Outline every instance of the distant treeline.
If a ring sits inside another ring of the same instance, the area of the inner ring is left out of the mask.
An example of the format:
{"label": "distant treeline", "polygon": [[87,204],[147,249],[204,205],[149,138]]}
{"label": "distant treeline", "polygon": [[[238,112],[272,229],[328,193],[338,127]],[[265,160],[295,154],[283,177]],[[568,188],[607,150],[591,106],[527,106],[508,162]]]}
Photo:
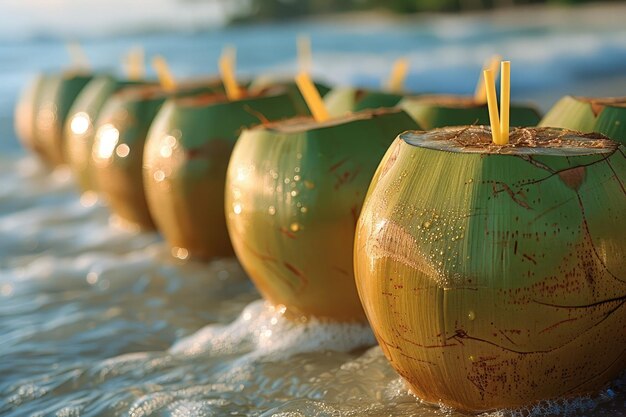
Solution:
{"label": "distant treeline", "polygon": [[[231,3],[228,8],[232,13],[233,22],[252,21],[278,21],[303,17],[351,11],[359,11],[376,9],[389,11],[402,14],[424,12],[428,11],[435,12],[457,12],[473,10],[480,10],[519,5],[538,4],[577,4],[591,2],[595,0],[238,0],[222,0]],[[231,7],[238,3],[240,7]]]}

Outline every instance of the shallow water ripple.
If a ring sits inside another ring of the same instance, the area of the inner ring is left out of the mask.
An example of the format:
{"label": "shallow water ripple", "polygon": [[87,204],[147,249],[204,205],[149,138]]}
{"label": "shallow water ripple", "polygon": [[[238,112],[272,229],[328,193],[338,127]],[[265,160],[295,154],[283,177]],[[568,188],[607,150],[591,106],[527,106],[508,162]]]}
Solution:
{"label": "shallow water ripple", "polygon": [[[133,232],[113,225],[105,206],[91,198],[79,199],[68,172],[60,170],[50,174],[31,158],[0,162],[0,416],[128,416],[132,417],[165,416],[181,417],[232,416],[294,417],[305,416],[462,416],[453,410],[425,405],[408,393],[400,377],[389,367],[368,326],[333,324],[311,320],[295,323],[284,318],[283,310],[264,304],[235,259],[218,260],[206,265],[174,260],[158,235]],[[596,397],[544,404],[531,409],[484,414],[491,417],[544,416],[548,415],[613,417],[626,416],[624,377]]]}

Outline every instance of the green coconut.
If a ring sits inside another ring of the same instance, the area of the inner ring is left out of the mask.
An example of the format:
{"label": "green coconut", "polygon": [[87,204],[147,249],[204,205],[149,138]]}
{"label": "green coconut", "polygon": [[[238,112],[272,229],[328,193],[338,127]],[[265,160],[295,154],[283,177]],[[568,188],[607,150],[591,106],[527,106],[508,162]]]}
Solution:
{"label": "green coconut", "polygon": [[558,127],[577,130],[585,132],[599,132],[623,144],[626,144],[626,97],[614,98],[587,98],[581,97],[565,96],[554,105],[541,121],[539,125],[547,127]]}
{"label": "green coconut", "polygon": [[[269,76],[259,76],[251,82],[248,88],[249,91],[254,94],[262,94],[270,90],[277,88],[282,88],[286,89],[287,93],[294,97],[294,105],[297,106],[298,114],[309,114],[308,107],[297,86],[293,79],[280,78]],[[323,97],[330,91],[330,87],[316,80],[314,84],[320,95]]]}
{"label": "green coconut", "polygon": [[[430,129],[448,126],[454,126],[484,124],[489,124],[490,120],[487,104],[476,102],[472,97],[437,95],[430,96],[408,97],[401,101],[399,106],[412,116],[424,129]],[[514,103],[510,107],[510,126],[535,126],[540,120],[540,115],[534,107]]]}
{"label": "green coconut", "polygon": [[226,188],[226,208],[228,229],[238,258],[263,296],[275,305],[284,305],[291,316],[312,316],[341,321],[364,321],[363,311],[356,292],[352,264],[354,229],[371,178],[382,156],[397,133],[415,127],[416,123],[405,113],[399,110],[380,110],[356,113],[326,122],[319,123],[307,118],[297,118],[244,131],[236,144],[228,169]]}
{"label": "green coconut", "polygon": [[33,150],[46,163],[52,166],[60,165],[66,163],[63,148],[63,127],[71,105],[84,87],[92,78],[91,74],[72,72],[66,72],[61,74],[45,74],[38,77],[25,91],[19,100],[16,110],[16,128],[18,135],[27,148]]}
{"label": "green coconut", "polygon": [[242,128],[270,120],[275,120],[296,115],[298,110],[294,97],[283,89],[266,92],[258,96],[249,96],[232,102],[220,95],[211,95],[169,100],[155,119],[146,144],[143,174],[146,193],[151,213],[175,256],[182,258],[210,259],[215,257],[232,255],[232,247],[226,229],[224,207],[224,185],[227,167],[232,149]]}
{"label": "green coconut", "polygon": [[181,97],[213,92],[217,88],[211,83],[207,84],[202,83],[182,86],[174,92],[168,92],[155,85],[135,86],[122,89],[113,94],[106,102],[100,113],[95,126],[95,135],[92,150],[93,175],[96,182],[96,188],[103,196],[112,211],[125,225],[144,230],[153,230],[155,226],[147,206],[142,176],[144,146],[149,127],[166,99],[170,97]]}
{"label": "green coconut", "polygon": [[593,129],[595,132],[599,132],[616,141],[626,146],[626,99],[622,103],[606,103],[598,115]]}
{"label": "green coconut", "polygon": [[92,148],[94,142],[95,130],[94,125],[106,101],[116,92],[126,87],[139,85],[143,82],[122,80],[110,75],[102,75],[96,77],[87,84],[77,97],[68,114],[64,132],[65,138],[64,149],[67,161],[82,192],[97,190],[93,173]]}
{"label": "green coconut", "polygon": [[626,366],[626,264],[625,223],[626,203],[626,158],[622,147],[601,135],[542,128],[512,129],[508,146],[492,145],[490,130],[479,125],[422,132],[408,132],[399,136],[384,157],[372,181],[357,228],[354,263],[357,286],[365,311],[383,352],[417,396],[429,403],[442,403],[469,412],[525,406],[543,400],[583,395],[597,390],[620,374]]}
{"label": "green coconut", "polygon": [[324,102],[329,114],[333,117],[343,116],[347,113],[360,111],[368,109],[388,108],[396,106],[402,99],[403,95],[388,92],[362,89],[351,87],[338,87],[333,89],[324,96]]}

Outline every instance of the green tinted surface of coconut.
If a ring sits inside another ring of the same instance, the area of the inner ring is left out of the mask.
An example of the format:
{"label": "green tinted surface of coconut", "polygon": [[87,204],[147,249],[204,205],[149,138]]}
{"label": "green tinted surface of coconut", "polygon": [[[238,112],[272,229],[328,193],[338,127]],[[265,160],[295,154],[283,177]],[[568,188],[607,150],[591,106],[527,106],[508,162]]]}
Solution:
{"label": "green tinted surface of coconut", "polygon": [[368,109],[387,108],[396,106],[402,99],[403,95],[386,92],[361,89],[350,87],[337,87],[328,92],[324,98],[324,102],[329,113],[333,117],[339,117],[351,112],[355,112]]}
{"label": "green tinted surface of coconut", "polygon": [[235,101],[227,101],[224,96],[210,96],[187,99],[171,100],[162,109],[151,128],[145,151],[144,169],[143,173],[146,191],[151,211],[159,228],[172,248],[175,256],[203,259],[232,255],[232,247],[226,229],[224,207],[224,186],[227,166],[233,146],[242,129],[260,123],[261,119],[275,120],[293,116],[297,114],[293,96],[281,90],[264,95],[248,97]]}
{"label": "green tinted surface of coconut", "polygon": [[538,125],[548,127],[559,127],[578,130],[585,132],[599,132],[620,143],[626,144],[626,97],[608,98],[590,98],[565,96],[555,104]]}
{"label": "green tinted surface of coconut", "polygon": [[440,402],[462,410],[475,411],[524,406],[544,399],[575,396],[597,390],[617,376],[626,365],[626,247],[624,243],[626,203],[626,160],[623,148],[613,141],[552,130],[512,129],[510,146],[491,146],[489,129],[471,128],[401,134],[385,155],[372,181],[357,228],[355,243],[355,271],[358,290],[370,323],[386,356],[419,397],[432,404]]}
{"label": "green tinted surface of coconut", "polygon": [[151,230],[155,227],[146,202],[142,173],[142,166],[145,142],[149,127],[162,105],[168,97],[195,95],[214,91],[216,86],[199,84],[186,86],[173,92],[166,92],[159,86],[138,86],[125,88],[113,94],[102,109],[96,123],[96,130],[92,152],[93,171],[97,189],[108,203],[112,211],[127,224],[145,230]]}
{"label": "green tinted surface of coconut", "polygon": [[370,180],[382,156],[397,133],[417,125],[405,112],[397,110],[358,113],[319,124],[309,119],[294,119],[273,125],[244,131],[236,145],[228,169],[226,192],[227,223],[237,256],[263,296],[275,305],[284,305],[291,316],[312,316],[341,321],[362,321],[364,316],[355,288],[352,264],[354,229]]}
{"label": "green tinted surface of coconut", "polygon": [[141,84],[141,81],[127,81],[118,79],[110,75],[101,75],[90,81],[78,95],[70,110],[66,121],[64,133],[65,137],[64,149],[67,161],[72,171],[81,191],[96,191],[96,185],[93,173],[92,152],[95,133],[94,125],[107,99],[117,91],[125,87]]}
{"label": "green tinted surface of coconut", "polygon": [[[486,103],[477,103],[472,97],[436,95],[426,96],[408,97],[401,101],[399,106],[412,116],[424,129],[431,129],[448,126],[473,125],[484,125],[490,123],[488,108]],[[540,120],[540,116],[535,107],[520,105],[513,103],[510,108],[510,126],[535,126]]]}
{"label": "green tinted surface of coconut", "polygon": [[598,116],[594,127],[594,131],[599,132],[624,145],[626,145],[626,99],[624,102],[619,104],[606,104],[601,110]]}
{"label": "green tinted surface of coconut", "polygon": [[[33,121],[31,139],[24,138],[27,146],[35,151],[45,163],[54,166],[65,163],[65,156],[63,150],[63,127],[68,113],[72,104],[82,89],[92,78],[91,74],[72,72],[61,73],[63,74],[45,75],[37,79],[34,89],[27,92],[22,105],[18,104],[19,112],[25,111],[24,121],[34,116]],[[18,128],[18,132],[22,137],[27,131],[19,133],[22,128]]]}

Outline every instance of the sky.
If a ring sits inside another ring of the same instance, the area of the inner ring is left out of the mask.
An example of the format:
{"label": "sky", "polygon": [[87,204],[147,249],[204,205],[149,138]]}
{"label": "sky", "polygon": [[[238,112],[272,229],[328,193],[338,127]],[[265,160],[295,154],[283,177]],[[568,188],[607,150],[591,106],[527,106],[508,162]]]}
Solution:
{"label": "sky", "polygon": [[225,13],[222,7],[223,2],[213,1],[189,1],[181,8],[181,0],[0,0],[0,37],[21,37],[33,34],[53,34],[62,36],[97,35],[116,31],[127,32],[137,27],[180,28],[190,27],[190,29],[223,24]]}

